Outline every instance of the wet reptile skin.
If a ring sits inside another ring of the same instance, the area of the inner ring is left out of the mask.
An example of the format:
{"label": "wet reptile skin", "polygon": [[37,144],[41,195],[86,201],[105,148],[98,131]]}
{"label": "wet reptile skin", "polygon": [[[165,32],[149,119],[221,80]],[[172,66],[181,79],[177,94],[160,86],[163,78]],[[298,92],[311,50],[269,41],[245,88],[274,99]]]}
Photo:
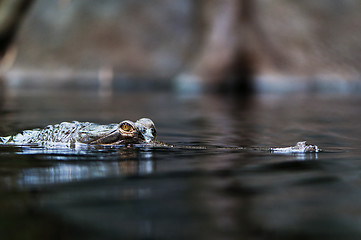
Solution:
{"label": "wet reptile skin", "polygon": [[73,121],[75,122],[63,122],[59,124],[49,125],[43,129],[26,130],[13,136],[1,137],[0,138],[2,144],[14,144],[18,145],[33,144],[45,145],[49,143],[54,144],[54,143],[71,144],[79,143],[93,145],[117,145],[141,143],[151,143],[155,138],[156,131],[155,130],[154,124],[150,119],[142,118],[135,122],[125,120],[118,124],[101,125],[94,123]]}
{"label": "wet reptile skin", "polygon": [[[55,147],[60,145],[71,146],[75,144],[98,145],[118,145],[141,144],[145,145],[149,147],[166,148],[199,149],[214,149],[218,147],[204,146],[173,145],[161,142],[156,139],[156,129],[153,121],[148,118],[142,118],[134,122],[127,120],[123,121],[118,124],[101,125],[94,123],[73,121],[75,122],[63,122],[59,124],[50,125],[43,129],[26,130],[13,136],[0,137],[0,144],[18,145],[35,144],[46,147]],[[314,145],[309,145],[304,142],[298,142],[295,146],[278,148],[267,148],[251,147],[247,148],[239,147],[221,147],[221,149],[258,151],[268,151],[280,153],[293,153],[316,152],[320,151],[318,147]]]}

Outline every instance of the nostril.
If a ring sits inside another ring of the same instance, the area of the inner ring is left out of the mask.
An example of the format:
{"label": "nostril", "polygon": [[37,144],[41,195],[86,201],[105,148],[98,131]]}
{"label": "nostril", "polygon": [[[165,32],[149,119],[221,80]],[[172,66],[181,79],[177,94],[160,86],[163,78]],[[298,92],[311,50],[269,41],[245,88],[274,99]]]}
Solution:
{"label": "nostril", "polygon": [[151,132],[155,139],[157,133],[155,128],[153,128],[152,127]]}
{"label": "nostril", "polygon": [[142,131],[142,136],[143,134],[144,141],[148,143],[154,140],[155,137],[152,132],[151,129],[144,129],[144,131]]}

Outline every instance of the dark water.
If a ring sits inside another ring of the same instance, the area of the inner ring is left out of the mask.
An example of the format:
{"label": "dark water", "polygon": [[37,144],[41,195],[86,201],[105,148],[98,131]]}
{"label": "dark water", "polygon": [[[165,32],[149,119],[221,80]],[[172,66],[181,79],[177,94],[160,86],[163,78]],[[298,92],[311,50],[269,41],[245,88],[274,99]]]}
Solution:
{"label": "dark water", "polygon": [[120,149],[114,148],[81,150],[47,149],[24,147],[0,147],[0,239],[231,239],[330,239],[361,239],[361,233],[361,107],[361,96],[299,95],[258,95],[245,99],[235,99],[218,96],[187,97],[160,92],[115,93],[111,96],[103,96],[96,92],[29,92],[23,91],[2,96],[0,104],[0,135],[8,135],[27,129],[73,120],[103,123],[119,122],[125,119],[135,120],[142,117],[149,117],[156,123],[159,140],[174,144],[221,146],[250,146],[269,147],[294,145],[298,141],[305,140],[327,151],[318,154],[292,155],[261,152],[227,150],[137,149]]}

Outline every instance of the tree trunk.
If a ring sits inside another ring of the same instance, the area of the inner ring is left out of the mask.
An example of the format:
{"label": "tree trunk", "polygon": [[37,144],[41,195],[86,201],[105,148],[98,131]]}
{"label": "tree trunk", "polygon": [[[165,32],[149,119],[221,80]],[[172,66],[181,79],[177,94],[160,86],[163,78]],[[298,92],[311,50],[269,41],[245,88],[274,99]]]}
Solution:
{"label": "tree trunk", "polygon": [[7,50],[12,43],[19,28],[20,24],[26,13],[34,0],[0,0],[0,60],[3,58]]}
{"label": "tree trunk", "polygon": [[[192,80],[198,79],[203,88],[225,92],[249,92],[253,90],[252,79],[255,69],[255,61],[252,50],[250,48],[250,33],[253,22],[254,8],[254,0],[214,0],[203,3],[204,12],[201,20],[204,24],[203,28],[206,28],[206,33],[200,52],[194,57],[192,66],[189,68],[190,74],[184,75],[192,78],[184,79],[189,86]],[[182,82],[182,79],[177,80]]]}

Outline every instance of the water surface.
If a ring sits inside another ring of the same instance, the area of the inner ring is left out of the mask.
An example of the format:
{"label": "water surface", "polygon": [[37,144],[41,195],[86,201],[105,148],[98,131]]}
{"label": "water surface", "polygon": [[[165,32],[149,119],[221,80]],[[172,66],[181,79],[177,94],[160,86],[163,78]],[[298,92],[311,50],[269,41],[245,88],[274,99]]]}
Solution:
{"label": "water surface", "polygon": [[40,92],[18,91],[3,97],[0,103],[0,136],[6,136],[20,131],[73,120],[88,121],[105,124],[148,117],[155,121],[159,140],[174,144],[217,146],[268,147],[290,146],[303,139],[327,151],[315,154],[273,154],[268,152],[215,149],[202,150],[129,148],[49,149],[28,146],[20,147],[0,146],[0,233],[3,239],[125,239],[129,238],[168,239],[298,239],[326,237],[330,239],[359,239],[361,235],[361,157],[360,138],[361,96],[300,95],[275,95],[261,94],[246,98],[229,98],[213,95],[187,97],[164,92],[120,92],[105,96],[93,91],[75,92]]}

